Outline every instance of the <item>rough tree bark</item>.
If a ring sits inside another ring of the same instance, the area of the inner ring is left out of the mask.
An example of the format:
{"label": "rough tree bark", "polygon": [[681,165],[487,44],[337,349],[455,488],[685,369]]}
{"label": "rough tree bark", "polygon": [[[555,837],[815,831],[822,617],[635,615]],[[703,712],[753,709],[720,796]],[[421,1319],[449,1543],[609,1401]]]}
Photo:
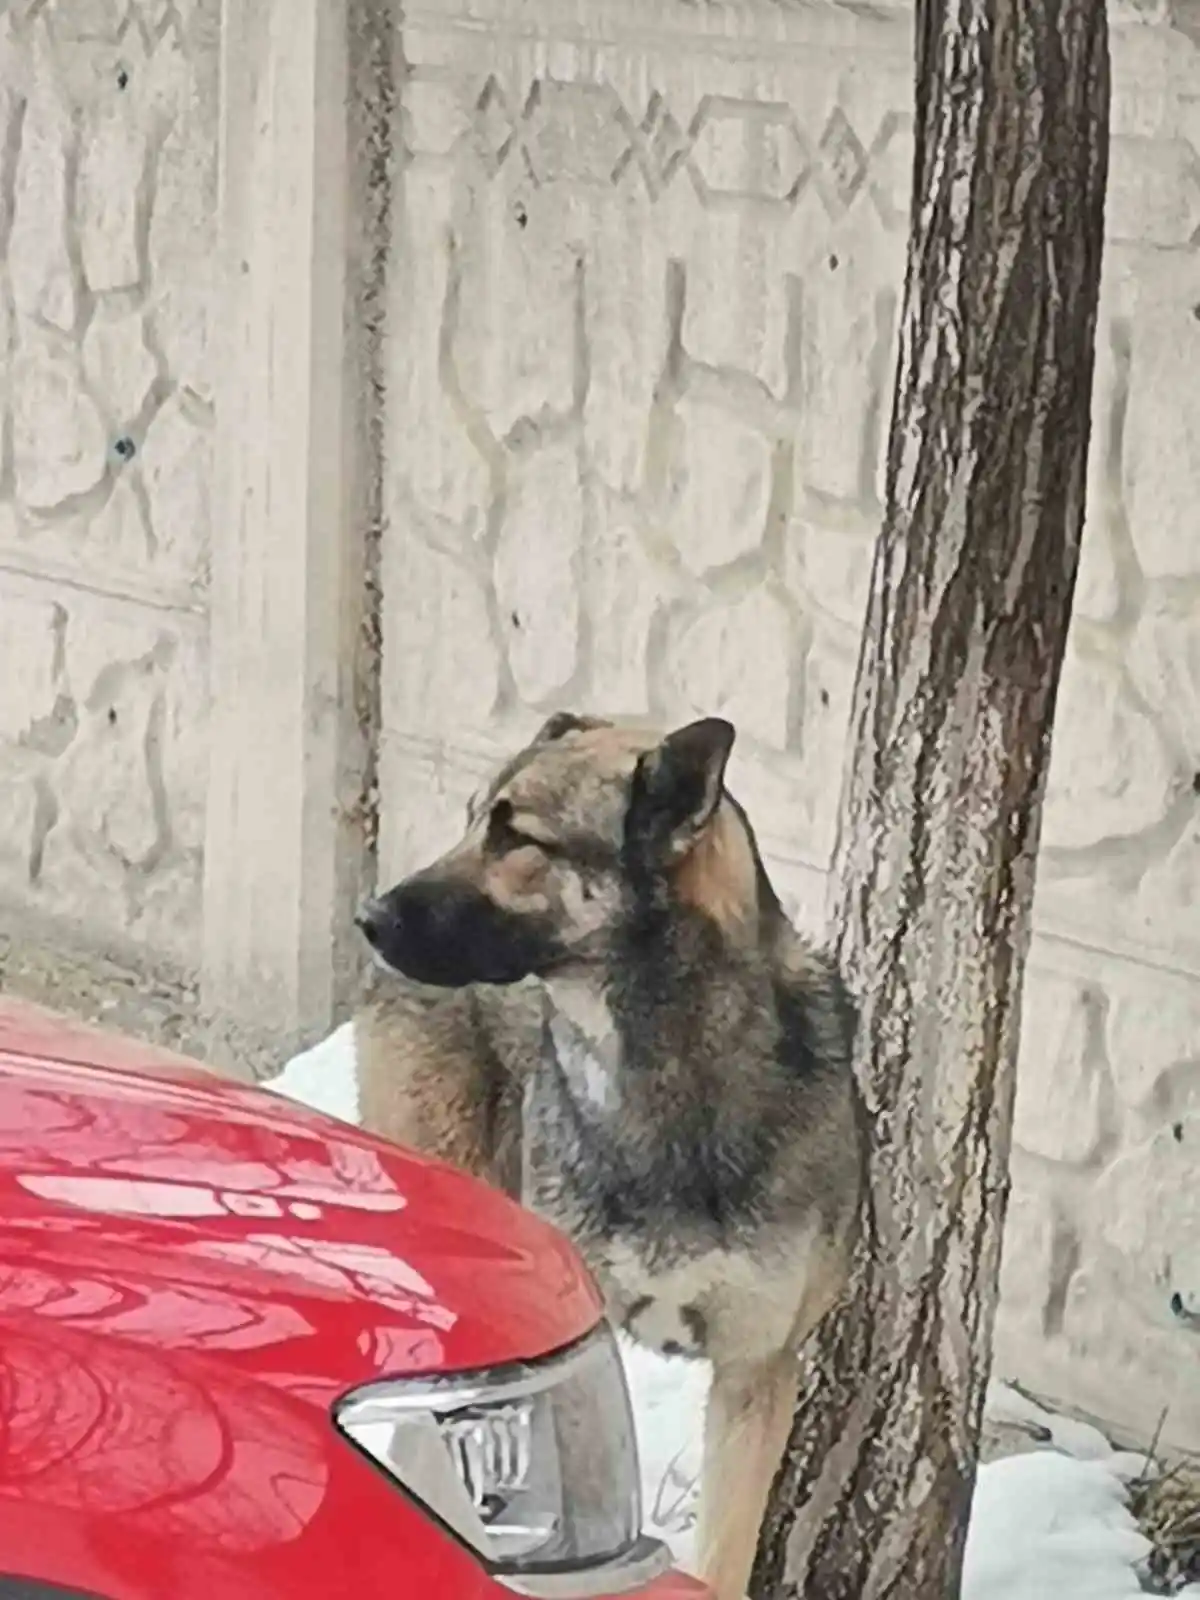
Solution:
{"label": "rough tree bark", "polygon": [[957,1595],[987,1375],[1005,1204],[1021,993],[1053,711],[1071,608],[1082,524],[1107,160],[1108,70],[1105,0],[916,0],[916,150],[910,249],[887,471],[887,504],[874,567],[852,719],[852,748],[834,876],[838,947],[862,1006],[856,1070],[870,1133],[870,1191],[851,1300],[817,1333],[806,1390],[764,1526],[751,1592],[757,1600],[940,1600]]}

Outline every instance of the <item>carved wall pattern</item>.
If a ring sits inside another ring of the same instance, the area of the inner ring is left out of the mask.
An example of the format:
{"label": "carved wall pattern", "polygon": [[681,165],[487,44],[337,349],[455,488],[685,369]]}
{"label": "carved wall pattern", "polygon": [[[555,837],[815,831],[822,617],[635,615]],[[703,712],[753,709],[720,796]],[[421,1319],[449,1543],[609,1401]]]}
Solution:
{"label": "carved wall pattern", "polygon": [[[491,1],[410,15],[404,30],[403,152],[391,274],[381,867],[387,879],[446,843],[480,774],[556,706],[729,714],[741,731],[733,776],[800,920],[819,925],[858,634],[879,507],[911,158],[909,17],[905,9],[643,6],[598,0],[585,26],[577,9]],[[1168,27],[1116,31],[1117,110],[1087,539],[1047,811],[1036,960],[1029,984],[1000,1356],[1023,1375],[1111,1411],[1113,1370],[1126,1368],[1127,1409],[1143,1423],[1170,1399],[1177,1433],[1200,1428],[1200,1406],[1177,1380],[1193,1341],[1171,1314],[1171,1296],[1200,1293],[1200,528],[1200,156],[1200,52]]]}
{"label": "carved wall pattern", "polygon": [[219,0],[11,0],[0,12],[0,891],[6,901],[78,920],[101,942],[127,941],[188,967],[197,941],[205,771],[205,626],[213,395],[206,365],[210,267],[214,250]]}

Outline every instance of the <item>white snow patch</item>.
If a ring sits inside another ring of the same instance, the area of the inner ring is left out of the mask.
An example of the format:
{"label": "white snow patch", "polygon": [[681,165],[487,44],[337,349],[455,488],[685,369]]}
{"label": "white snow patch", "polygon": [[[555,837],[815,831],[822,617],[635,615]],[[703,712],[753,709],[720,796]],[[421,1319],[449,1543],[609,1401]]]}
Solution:
{"label": "white snow patch", "polygon": [[319,1112],[353,1124],[359,1121],[359,1099],[352,1023],[346,1023],[311,1048],[292,1057],[279,1075],[265,1082],[264,1086]]}
{"label": "white snow patch", "polygon": [[[1006,1384],[991,1385],[987,1410],[994,1418],[1047,1430],[1054,1447],[986,1464],[979,1470],[965,1557],[963,1600],[1138,1600],[1142,1593],[1135,1569],[1150,1549],[1125,1505],[1125,1483],[1142,1471],[1142,1458],[1114,1451],[1096,1428],[1050,1413]],[[663,1359],[621,1337],[621,1345],[637,1422],[647,1526],[669,1543],[681,1567],[693,1564],[696,1494],[708,1376],[704,1363]],[[358,1093],[352,1029],[348,1023],[311,1049],[294,1057],[266,1087],[343,1121],[358,1121]],[[1183,1592],[1200,1600],[1200,1586]]]}
{"label": "white snow patch", "polygon": [[986,1465],[979,1471],[965,1557],[963,1583],[964,1600],[1137,1600],[1143,1593],[1133,1566],[1149,1553],[1149,1542],[1139,1533],[1126,1506],[1124,1483],[1105,1461],[1081,1461],[1048,1449],[1010,1457]]}

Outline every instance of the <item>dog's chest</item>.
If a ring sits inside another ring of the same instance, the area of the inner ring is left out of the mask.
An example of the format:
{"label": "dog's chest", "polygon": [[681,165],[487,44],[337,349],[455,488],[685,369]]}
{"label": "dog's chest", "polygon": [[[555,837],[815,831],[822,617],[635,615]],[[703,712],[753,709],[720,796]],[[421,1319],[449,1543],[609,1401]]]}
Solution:
{"label": "dog's chest", "polygon": [[591,1120],[611,1120],[619,1108],[617,1073],[618,1069],[615,1053],[606,1051],[560,1014],[554,1014],[548,1022],[549,1040],[555,1061],[573,1105],[586,1110]]}
{"label": "dog's chest", "polygon": [[596,1245],[622,1237],[653,1271],[713,1245],[722,1202],[714,1181],[718,1164],[707,1159],[704,1147],[693,1138],[692,1119],[657,1104],[643,1074],[624,1069],[615,1046],[593,1040],[569,1018],[554,1015],[547,1021],[542,1062],[526,1106],[527,1192],[537,1208],[547,1213],[592,1256]]}

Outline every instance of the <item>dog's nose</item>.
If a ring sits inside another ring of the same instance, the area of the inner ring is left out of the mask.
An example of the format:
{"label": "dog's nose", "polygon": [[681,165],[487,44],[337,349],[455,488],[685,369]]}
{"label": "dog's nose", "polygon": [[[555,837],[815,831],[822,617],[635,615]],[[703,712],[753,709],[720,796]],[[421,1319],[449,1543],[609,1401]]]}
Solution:
{"label": "dog's nose", "polygon": [[355,924],[373,948],[378,948],[383,937],[387,919],[386,911],[379,899],[369,899],[362,904],[355,918]]}

